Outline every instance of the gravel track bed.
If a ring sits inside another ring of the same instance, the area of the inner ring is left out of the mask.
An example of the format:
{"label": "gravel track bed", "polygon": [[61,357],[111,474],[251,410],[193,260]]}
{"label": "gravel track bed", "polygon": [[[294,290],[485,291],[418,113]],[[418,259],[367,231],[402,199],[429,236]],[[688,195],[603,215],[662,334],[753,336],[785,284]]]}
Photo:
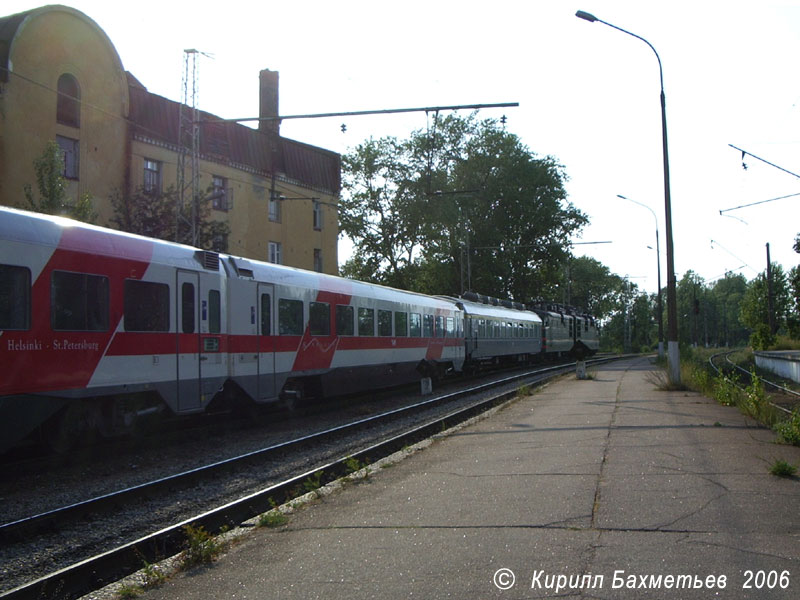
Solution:
{"label": "gravel track bed", "polygon": [[[53,571],[181,521],[240,497],[364,448],[439,415],[447,413],[491,394],[484,392],[418,413],[357,431],[340,439],[293,452],[260,467],[250,467],[218,476],[186,489],[177,490],[138,502],[111,515],[99,515],[65,526],[60,530],[0,548],[0,592],[7,591]],[[116,455],[100,452],[90,462],[57,468],[51,472],[20,475],[0,480],[0,522],[11,521],[252,451],[399,407],[420,402],[420,396],[406,392],[402,394],[379,395],[372,401],[350,406],[337,406],[336,410],[285,420],[266,427],[253,427],[202,434],[200,438],[134,452]],[[511,390],[519,385],[506,384]]]}

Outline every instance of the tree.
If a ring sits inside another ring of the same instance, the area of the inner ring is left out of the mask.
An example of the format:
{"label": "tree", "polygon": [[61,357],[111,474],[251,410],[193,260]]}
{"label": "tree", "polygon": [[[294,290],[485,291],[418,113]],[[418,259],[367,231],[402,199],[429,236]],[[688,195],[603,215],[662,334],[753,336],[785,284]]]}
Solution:
{"label": "tree", "polygon": [[749,332],[740,319],[740,306],[747,288],[747,282],[744,276],[740,274],[726,273],[725,277],[716,281],[710,292],[711,301],[715,317],[710,338],[718,346],[732,347],[748,344]]}
{"label": "tree", "polygon": [[470,287],[482,293],[525,301],[541,295],[541,290],[559,278],[568,255],[570,237],[587,222],[586,217],[566,201],[564,169],[551,157],[539,158],[495,121],[450,115],[435,121],[432,131],[415,131],[407,141],[388,138],[367,141],[343,158],[343,193],[340,228],[354,241],[357,257],[345,266],[344,273],[369,275],[369,280],[428,293],[456,293]]}
{"label": "tree", "polygon": [[87,193],[79,196],[74,202],[68,198],[67,181],[62,174],[64,170],[64,158],[62,150],[55,141],[49,141],[41,155],[34,160],[34,169],[39,199],[34,198],[33,187],[29,184],[24,185],[24,194],[32,210],[40,213],[64,216],[90,223],[95,223],[97,216],[93,210],[91,195]]}
{"label": "tree", "polygon": [[207,197],[195,198],[195,206],[194,215],[196,240],[192,236],[192,209],[190,203],[182,207],[176,215],[176,208],[178,204],[177,192],[172,186],[164,192],[150,192],[141,187],[130,193],[115,192],[110,199],[115,212],[111,220],[114,225],[123,231],[169,241],[173,241],[220,252],[227,252],[227,239],[229,232],[227,224],[211,219],[211,204]]}
{"label": "tree", "polygon": [[[768,304],[768,289],[766,273],[762,273],[749,283],[741,304],[741,321],[753,331],[750,341],[754,349],[761,350],[765,349],[775,342],[775,332],[770,327]],[[775,263],[771,264],[772,280],[774,322],[778,328],[785,328],[790,302],[789,286],[781,265]]]}

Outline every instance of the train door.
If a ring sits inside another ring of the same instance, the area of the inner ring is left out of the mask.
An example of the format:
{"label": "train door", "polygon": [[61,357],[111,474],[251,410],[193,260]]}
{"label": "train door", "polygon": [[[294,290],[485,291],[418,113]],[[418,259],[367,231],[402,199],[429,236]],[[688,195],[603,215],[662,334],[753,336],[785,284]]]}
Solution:
{"label": "train door", "polygon": [[193,410],[201,408],[200,388],[201,376],[199,310],[198,296],[199,292],[199,277],[198,273],[186,271],[177,271],[177,341],[176,345],[177,357],[177,377],[178,399],[177,407],[179,412]]}
{"label": "train door", "polygon": [[274,323],[273,319],[274,305],[274,286],[259,283],[257,303],[259,316],[258,347],[258,400],[274,399],[275,395],[275,372]]}

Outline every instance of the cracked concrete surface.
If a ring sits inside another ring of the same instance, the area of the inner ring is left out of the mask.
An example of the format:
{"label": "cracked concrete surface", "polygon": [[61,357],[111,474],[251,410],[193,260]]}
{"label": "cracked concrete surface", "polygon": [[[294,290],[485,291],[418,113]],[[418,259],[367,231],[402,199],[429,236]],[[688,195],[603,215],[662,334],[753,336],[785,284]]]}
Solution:
{"label": "cracked concrete surface", "polygon": [[[773,434],[735,411],[690,392],[660,392],[648,380],[649,360],[638,359],[601,367],[592,381],[565,379],[477,423],[456,432],[361,483],[350,485],[293,515],[285,528],[255,531],[209,569],[176,577],[160,588],[146,592],[145,598],[348,598],[541,598],[556,597],[612,599],[642,598],[753,598],[784,599],[800,597],[800,479],[775,479],[767,470],[776,457],[800,464],[800,448],[776,445]],[[684,575],[726,577],[726,589],[667,589],[663,584],[656,589],[611,587],[615,571],[646,578]],[[787,588],[743,589],[747,570],[789,574]],[[556,589],[534,585],[560,577],[603,577],[602,586]],[[493,578],[502,567],[514,573],[514,587],[500,591]]]}

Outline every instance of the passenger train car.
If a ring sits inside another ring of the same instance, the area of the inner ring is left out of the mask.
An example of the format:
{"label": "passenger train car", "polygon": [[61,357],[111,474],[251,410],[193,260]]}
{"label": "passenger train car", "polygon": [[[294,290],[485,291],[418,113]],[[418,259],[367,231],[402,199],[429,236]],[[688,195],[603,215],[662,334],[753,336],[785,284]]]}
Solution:
{"label": "passenger train car", "polygon": [[[560,323],[556,316],[467,298],[432,297],[277,265],[253,261],[79,223],[71,220],[0,207],[0,452],[33,433],[40,433],[56,448],[65,448],[91,431],[110,436],[127,431],[143,416],[161,412],[178,415],[204,412],[212,403],[244,400],[259,403],[325,396],[404,383],[451,371],[460,372],[482,363],[528,360],[554,348],[569,350],[569,341],[546,330]],[[577,324],[570,330],[574,338],[585,330]]]}

